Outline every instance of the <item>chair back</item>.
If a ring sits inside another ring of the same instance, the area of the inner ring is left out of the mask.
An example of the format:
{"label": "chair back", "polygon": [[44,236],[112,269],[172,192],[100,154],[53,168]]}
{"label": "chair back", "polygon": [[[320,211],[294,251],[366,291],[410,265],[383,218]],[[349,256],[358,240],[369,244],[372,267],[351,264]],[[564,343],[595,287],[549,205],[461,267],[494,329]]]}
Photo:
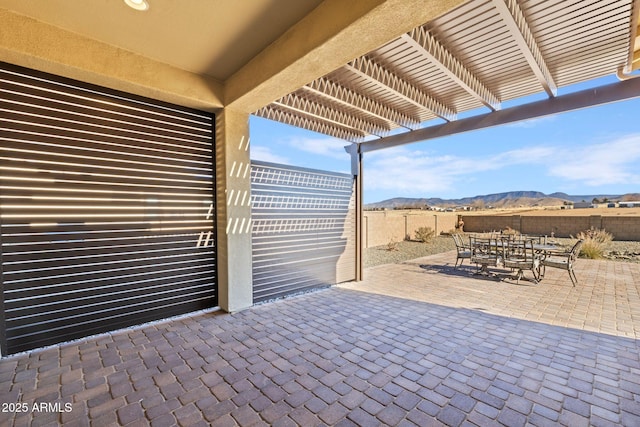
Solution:
{"label": "chair back", "polygon": [[532,268],[536,263],[536,259],[533,246],[533,239],[526,239],[522,240],[519,240],[503,243],[503,257],[505,266],[510,267],[523,267]]}
{"label": "chair back", "polygon": [[474,236],[470,236],[470,244],[473,252],[479,254],[491,254],[496,255],[498,247],[497,243],[497,239],[493,238],[482,237]]}
{"label": "chair back", "polygon": [[452,235],[457,248],[461,250],[469,251],[471,248],[469,241],[465,242],[465,235],[461,233],[453,233]]}
{"label": "chair back", "polygon": [[568,261],[571,262],[575,261],[579,255],[581,248],[584,244],[584,240],[582,240],[584,239],[578,240],[571,250],[568,257]]}

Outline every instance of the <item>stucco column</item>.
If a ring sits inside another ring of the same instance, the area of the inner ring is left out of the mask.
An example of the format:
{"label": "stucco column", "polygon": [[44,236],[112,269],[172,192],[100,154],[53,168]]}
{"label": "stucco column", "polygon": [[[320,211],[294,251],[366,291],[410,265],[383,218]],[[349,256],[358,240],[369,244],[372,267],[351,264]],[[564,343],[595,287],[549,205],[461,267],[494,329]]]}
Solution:
{"label": "stucco column", "polygon": [[250,186],[249,114],[225,109],[216,114],[216,188],[218,277],[219,291],[218,302],[220,307],[227,312],[235,312],[249,307],[253,305],[252,262]]}

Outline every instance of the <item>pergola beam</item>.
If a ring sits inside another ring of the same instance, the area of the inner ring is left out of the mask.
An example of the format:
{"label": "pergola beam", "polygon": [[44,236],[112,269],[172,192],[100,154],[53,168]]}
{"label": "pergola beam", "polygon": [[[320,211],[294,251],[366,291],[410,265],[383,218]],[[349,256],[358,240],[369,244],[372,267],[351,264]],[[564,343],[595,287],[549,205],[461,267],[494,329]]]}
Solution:
{"label": "pergola beam", "polygon": [[627,100],[640,97],[640,79],[632,79],[557,97],[551,98],[498,111],[471,117],[452,122],[391,136],[373,141],[360,143],[360,152],[369,152],[452,135],[536,118],[600,105]]}
{"label": "pergola beam", "polygon": [[404,41],[415,48],[418,52],[452,80],[490,109],[495,111],[500,109],[500,101],[497,95],[493,93],[470,71],[429,33],[424,27],[417,27],[409,33],[401,36]]}
{"label": "pergola beam", "polygon": [[557,95],[557,86],[547,66],[543,56],[523,13],[516,1],[517,0],[493,0],[493,3],[517,44],[517,45],[540,83],[549,96],[553,97]]}

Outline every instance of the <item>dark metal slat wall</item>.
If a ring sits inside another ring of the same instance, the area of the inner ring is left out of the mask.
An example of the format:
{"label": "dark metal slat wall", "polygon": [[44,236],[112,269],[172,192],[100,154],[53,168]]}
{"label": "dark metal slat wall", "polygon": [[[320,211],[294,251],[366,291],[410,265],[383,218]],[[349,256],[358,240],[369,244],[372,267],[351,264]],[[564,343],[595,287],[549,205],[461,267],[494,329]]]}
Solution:
{"label": "dark metal slat wall", "polygon": [[0,116],[2,120],[0,139],[0,212],[1,264],[4,329],[3,355],[217,305],[214,235],[213,117],[209,114],[101,88],[6,64],[0,63]]}
{"label": "dark metal slat wall", "polygon": [[252,249],[254,302],[259,302],[355,279],[355,201],[353,189],[354,181],[351,175],[262,162],[252,161],[251,174],[252,208]]}

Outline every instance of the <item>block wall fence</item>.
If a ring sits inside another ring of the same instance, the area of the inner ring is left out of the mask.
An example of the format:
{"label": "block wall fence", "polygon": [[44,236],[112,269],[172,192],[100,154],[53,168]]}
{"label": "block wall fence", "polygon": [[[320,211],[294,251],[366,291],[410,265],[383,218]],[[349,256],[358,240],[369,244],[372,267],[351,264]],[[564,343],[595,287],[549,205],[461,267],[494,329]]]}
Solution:
{"label": "block wall fence", "polygon": [[415,237],[415,230],[421,227],[431,227],[437,234],[450,231],[455,228],[459,216],[464,222],[464,232],[486,232],[503,230],[509,227],[524,234],[553,236],[560,237],[569,237],[577,234],[592,227],[606,230],[614,236],[614,240],[640,241],[640,217],[624,216],[602,216],[598,215],[584,216],[495,216],[469,215],[454,213],[412,212],[403,213],[398,211],[365,211],[363,215],[363,248],[385,245],[393,240],[400,241]]}
{"label": "block wall fence", "polygon": [[624,241],[640,241],[640,217],[624,216],[602,216],[598,215],[586,216],[522,216],[518,215],[508,216],[461,215],[464,222],[464,232],[486,232],[502,230],[509,227],[524,234],[539,235],[554,235],[558,237],[570,237],[590,228],[603,229],[612,234],[615,240]]}
{"label": "block wall fence", "polygon": [[421,227],[431,227],[438,234],[452,230],[456,225],[458,218],[457,214],[445,213],[421,212],[401,213],[397,211],[365,211],[363,215],[363,247],[366,248],[388,244],[392,240],[401,241],[407,238],[415,238],[415,231]]}

